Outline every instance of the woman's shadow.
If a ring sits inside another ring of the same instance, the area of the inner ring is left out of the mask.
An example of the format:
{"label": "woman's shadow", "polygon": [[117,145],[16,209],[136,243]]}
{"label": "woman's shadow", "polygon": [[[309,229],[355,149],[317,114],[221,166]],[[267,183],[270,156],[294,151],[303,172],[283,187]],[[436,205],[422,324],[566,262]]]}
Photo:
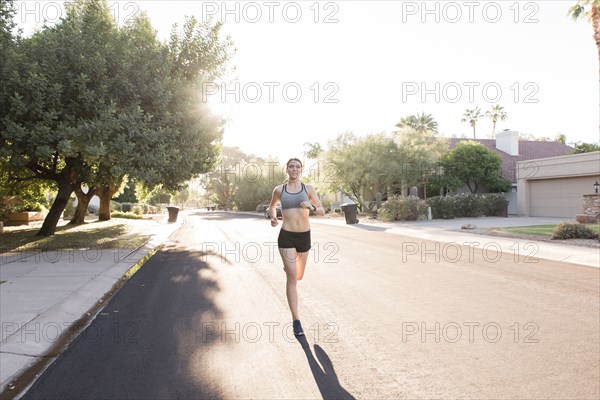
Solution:
{"label": "woman's shadow", "polygon": [[318,362],[315,358],[307,341],[306,336],[297,336],[296,338],[302,346],[307,358],[310,368],[321,394],[324,399],[356,399],[352,395],[341,386],[330,359],[324,350],[318,345],[313,345]]}

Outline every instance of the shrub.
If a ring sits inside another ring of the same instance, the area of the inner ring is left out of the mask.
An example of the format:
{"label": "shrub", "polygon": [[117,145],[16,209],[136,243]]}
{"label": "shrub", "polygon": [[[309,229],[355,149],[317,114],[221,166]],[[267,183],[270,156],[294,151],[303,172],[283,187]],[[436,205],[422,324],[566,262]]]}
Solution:
{"label": "shrub", "polygon": [[88,213],[93,214],[97,214],[99,210],[99,207],[95,205],[91,204],[89,204],[88,207]]}
{"label": "shrub", "polygon": [[8,220],[8,215],[16,211],[18,207],[18,204],[21,200],[19,196],[0,196],[0,221],[4,222]]}
{"label": "shrub", "polygon": [[484,204],[483,200],[482,195],[467,193],[464,194],[458,194],[454,196],[455,201],[454,208],[454,216],[458,218],[467,217],[481,217],[484,213]]}
{"label": "shrub", "polygon": [[415,196],[401,197],[403,196],[393,196],[387,200],[378,212],[380,218],[385,221],[412,221],[416,220],[427,212],[427,204],[422,200]]}
{"label": "shrub", "polygon": [[115,213],[111,213],[111,217],[114,218],[134,219],[141,219],[144,218],[140,215],[135,214],[130,212],[125,213],[123,212],[113,212]]}
{"label": "shrub", "polygon": [[596,239],[600,236],[584,224],[576,224],[572,223],[562,222],[556,226],[550,239]]}
{"label": "shrub", "polygon": [[435,196],[437,197],[432,197],[427,200],[427,204],[431,207],[432,211],[432,219],[450,219],[455,218],[455,200],[453,196]]}
{"label": "shrub", "polygon": [[73,217],[75,213],[75,205],[74,207],[75,200],[73,199],[69,199],[66,206],[65,205],[64,214],[64,219],[68,219]]}
{"label": "shrub", "polygon": [[131,211],[133,214],[140,215],[144,214],[144,209],[143,205],[139,204],[135,204],[131,206]]}
{"label": "shrub", "polygon": [[485,216],[500,216],[501,213],[507,209],[509,201],[500,193],[495,193],[493,194],[486,194],[482,195],[483,199],[483,212]]}
{"label": "shrub", "polygon": [[110,203],[110,209],[111,213],[114,212],[121,212],[122,210],[121,203],[111,200]]}
{"label": "shrub", "polygon": [[125,213],[127,212],[131,212],[132,207],[132,203],[123,202],[125,203],[121,203],[121,211]]}

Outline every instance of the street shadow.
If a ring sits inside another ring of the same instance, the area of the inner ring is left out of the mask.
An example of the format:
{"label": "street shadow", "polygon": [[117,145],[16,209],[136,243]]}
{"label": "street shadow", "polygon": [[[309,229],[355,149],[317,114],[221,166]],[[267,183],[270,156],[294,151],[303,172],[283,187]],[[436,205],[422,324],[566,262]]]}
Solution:
{"label": "street shadow", "polygon": [[224,399],[222,391],[213,381],[205,366],[207,350],[218,343],[221,337],[212,330],[222,318],[222,311],[215,303],[215,298],[220,290],[213,268],[206,261],[206,254],[178,249],[160,250],[144,264],[116,293],[90,323],[40,377],[21,399],[148,399],[153,398],[176,399]]}
{"label": "street shadow", "polygon": [[314,349],[316,356],[316,360],[313,354],[305,335],[295,337],[301,345],[307,358],[311,371],[316,382],[322,397],[326,400],[333,399],[355,399],[355,397],[342,387],[335,372],[333,365],[329,357],[323,349],[318,345],[314,344]]}

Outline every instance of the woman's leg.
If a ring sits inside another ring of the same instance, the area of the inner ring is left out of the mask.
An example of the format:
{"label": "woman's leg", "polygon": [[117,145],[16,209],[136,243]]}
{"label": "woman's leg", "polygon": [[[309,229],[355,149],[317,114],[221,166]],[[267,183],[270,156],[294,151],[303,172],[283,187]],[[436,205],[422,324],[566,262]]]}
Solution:
{"label": "woman's leg", "polygon": [[309,252],[298,252],[296,258],[296,274],[297,280],[302,280],[304,274],[307,261]]}
{"label": "woman's leg", "polygon": [[279,248],[280,254],[283,261],[285,274],[287,278],[286,283],[286,294],[293,320],[298,320],[298,305],[297,282],[297,251],[293,248]]}

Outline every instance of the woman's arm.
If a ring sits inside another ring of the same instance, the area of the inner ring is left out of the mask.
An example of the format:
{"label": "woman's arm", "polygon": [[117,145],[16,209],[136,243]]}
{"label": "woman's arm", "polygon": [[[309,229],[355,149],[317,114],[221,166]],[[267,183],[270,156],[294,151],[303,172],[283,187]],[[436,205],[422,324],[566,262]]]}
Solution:
{"label": "woman's arm", "polygon": [[278,222],[276,207],[278,202],[280,201],[281,191],[281,186],[278,186],[273,190],[272,197],[268,210],[268,214],[270,218],[271,222],[271,224],[273,227],[277,226]]}
{"label": "woman's arm", "polygon": [[[325,211],[320,200],[318,195],[315,189],[310,185],[306,185],[306,187],[308,195],[310,202],[315,208],[313,211],[319,216],[323,216],[325,215]],[[309,208],[312,210],[312,207]]]}

